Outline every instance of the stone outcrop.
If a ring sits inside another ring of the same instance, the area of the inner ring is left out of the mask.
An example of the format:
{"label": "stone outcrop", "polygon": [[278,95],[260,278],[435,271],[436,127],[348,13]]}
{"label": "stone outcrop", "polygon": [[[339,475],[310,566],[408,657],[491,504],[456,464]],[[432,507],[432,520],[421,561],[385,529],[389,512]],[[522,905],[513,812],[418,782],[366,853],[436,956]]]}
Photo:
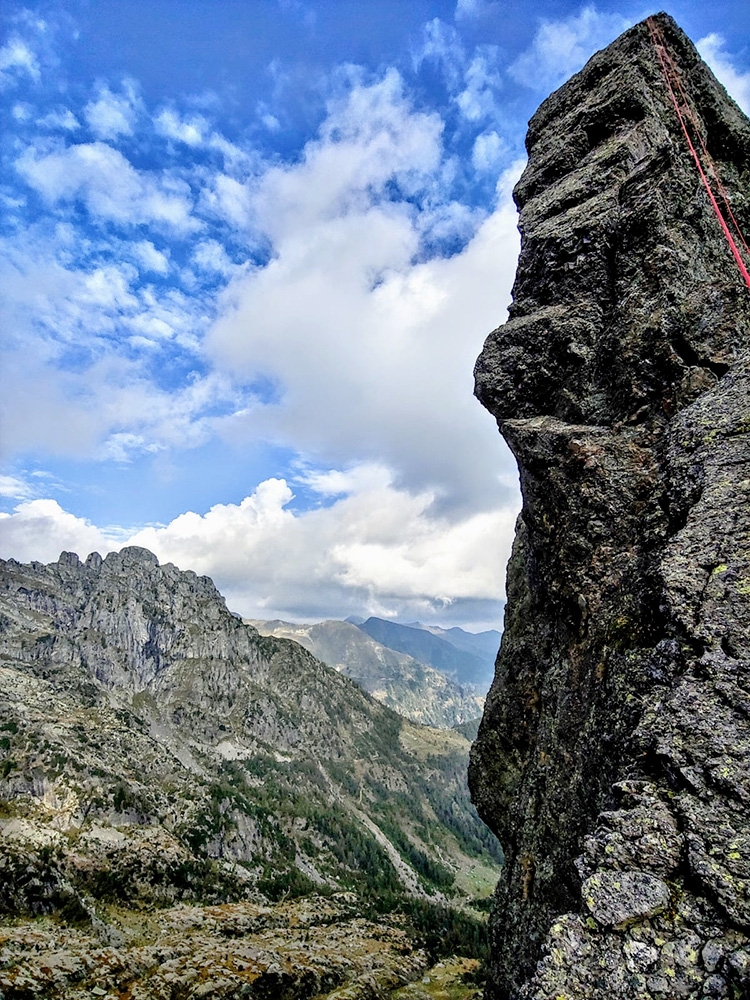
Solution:
{"label": "stone outcrop", "polygon": [[[668,93],[647,22],[624,34],[544,103],[529,124],[528,163],[516,189],[522,244],[509,321],[489,336],[476,368],[477,396],[495,417],[518,462],[524,502],[508,572],[506,628],[470,769],[470,784],[479,812],[501,840],[507,857],[492,920],[491,998],[637,998],[750,996],[750,297],[700,182]],[[737,219],[750,223],[750,126],[672,19],[662,14],[652,19],[661,31]]]}

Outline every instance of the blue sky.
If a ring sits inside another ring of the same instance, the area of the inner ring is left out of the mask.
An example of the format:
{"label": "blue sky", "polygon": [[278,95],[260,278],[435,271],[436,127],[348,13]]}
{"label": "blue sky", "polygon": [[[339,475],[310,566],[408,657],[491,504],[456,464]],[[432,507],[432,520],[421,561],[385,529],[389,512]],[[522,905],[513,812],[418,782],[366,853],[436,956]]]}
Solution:
{"label": "blue sky", "polygon": [[[518,245],[510,191],[523,166],[525,123],[543,98],[604,45],[652,9],[628,3],[379,0],[311,2],[290,0],[109,0],[3,6],[0,23],[0,156],[0,379],[0,556],[50,561],[63,549],[104,551],[131,542],[149,546],[163,559],[212,575],[234,608],[252,617],[310,619],[359,613],[482,627],[499,625],[505,565],[519,501],[515,468],[490,418],[472,398],[472,365],[487,333],[505,319]],[[747,4],[679,2],[669,7],[745,111],[750,107],[750,9]]]}

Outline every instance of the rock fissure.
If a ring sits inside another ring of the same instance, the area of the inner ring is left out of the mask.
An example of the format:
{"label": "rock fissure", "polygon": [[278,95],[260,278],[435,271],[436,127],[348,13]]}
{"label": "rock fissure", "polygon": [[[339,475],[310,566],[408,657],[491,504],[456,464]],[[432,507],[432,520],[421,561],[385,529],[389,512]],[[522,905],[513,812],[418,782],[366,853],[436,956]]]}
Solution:
{"label": "rock fissure", "polygon": [[[502,842],[507,859],[492,919],[493,951],[489,999],[726,997],[750,995],[750,736],[747,689],[750,669],[750,299],[687,147],[646,21],[629,30],[544,103],[528,126],[528,164],[515,190],[522,244],[508,322],[489,336],[475,371],[477,397],[494,415],[518,462],[524,504],[508,569],[506,629],[469,771],[477,809]],[[672,19],[662,13],[653,19],[669,52],[734,215],[745,230],[750,216],[750,126]]]}

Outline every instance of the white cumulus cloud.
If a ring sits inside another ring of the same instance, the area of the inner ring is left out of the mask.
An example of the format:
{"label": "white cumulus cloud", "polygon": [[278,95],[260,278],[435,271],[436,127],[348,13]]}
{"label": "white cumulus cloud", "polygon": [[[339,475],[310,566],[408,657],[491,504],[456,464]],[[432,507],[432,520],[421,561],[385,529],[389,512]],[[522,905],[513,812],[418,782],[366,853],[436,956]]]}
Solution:
{"label": "white cumulus cloud", "polygon": [[472,151],[472,164],[476,170],[484,173],[497,170],[500,164],[506,159],[508,152],[508,146],[504,139],[494,130],[481,133],[476,137]]}
{"label": "white cumulus cloud", "polygon": [[162,251],[158,250],[151,241],[143,240],[136,243],[133,248],[134,254],[143,269],[163,275],[168,274],[170,265],[168,255]]}
{"label": "white cumulus cloud", "polygon": [[337,497],[331,505],[296,513],[291,507],[294,491],[284,479],[268,479],[240,503],[216,505],[204,515],[187,512],[164,527],[144,529],[129,540],[153,550],[161,558],[212,576],[229,599],[230,606],[250,617],[313,617],[362,610],[377,614],[437,614],[456,602],[497,602],[503,597],[503,579],[516,513],[515,509],[487,512],[450,520],[441,515],[430,492],[416,493],[395,486],[388,471],[378,466],[365,466],[309,478],[308,485],[316,483],[325,497],[332,489]]}
{"label": "white cumulus cloud", "polygon": [[442,517],[430,492],[414,493],[396,486],[386,468],[372,465],[308,475],[306,485],[334,502],[301,512],[293,509],[294,490],[285,479],[267,479],[238,504],[217,504],[204,514],[185,512],[165,526],[147,527],[133,533],[117,528],[102,529],[64,510],[54,499],[35,499],[19,503],[11,514],[0,514],[0,556],[24,561],[55,561],[62,550],[76,551],[83,559],[90,551],[108,552],[125,544],[145,546],[161,559],[212,577],[233,610],[252,618],[313,619],[355,613],[448,621],[457,612],[463,620],[474,614],[477,627],[499,626],[500,604],[504,596],[504,572],[514,531],[515,508],[472,514],[455,520]]}
{"label": "white cumulus cloud", "polygon": [[103,553],[119,548],[122,543],[108,537],[88,521],[66,512],[54,499],[36,499],[21,503],[15,509],[13,514],[0,513],[0,553],[5,558],[14,558],[20,562],[35,560],[46,563],[57,560],[61,551],[73,551],[87,554],[92,551]]}
{"label": "white cumulus cloud", "polygon": [[27,44],[20,38],[14,35],[0,50],[0,89],[8,88],[17,82],[19,74],[25,74],[36,82],[41,76],[38,60]]}
{"label": "white cumulus cloud", "polygon": [[189,146],[199,146],[204,140],[204,136],[207,125],[206,120],[199,116],[188,119],[182,119],[173,109],[163,109],[155,119],[155,125],[158,132],[166,137],[183,143]]}
{"label": "white cumulus cloud", "polygon": [[[486,334],[505,318],[518,248],[517,216],[509,193],[521,164],[502,174],[495,203],[480,209],[451,195],[457,168],[440,114],[417,108],[395,68],[374,78],[347,66],[335,78],[325,120],[294,161],[268,160],[167,109],[147,117],[135,91],[101,88],[84,115],[99,140],[74,144],[59,132],[39,138],[16,159],[18,175],[48,203],[48,229],[18,234],[0,264],[2,326],[12,332],[3,360],[8,387],[0,402],[10,447],[126,463],[150,455],[167,465],[171,453],[222,437],[245,448],[264,442],[287,449],[306,472],[267,479],[241,501],[183,515],[129,537],[166,560],[212,575],[234,608],[254,617],[312,617],[367,612],[413,618],[486,622],[497,612],[517,501],[515,466],[491,419],[472,397],[472,368]],[[430,58],[441,59],[467,134],[480,131],[471,153],[474,169],[497,175],[509,156],[493,116],[498,79],[494,51],[483,46],[466,55],[456,34],[435,24]],[[123,544],[125,532],[97,527],[9,481],[17,509],[0,519],[3,554],[50,561],[64,548],[102,551]],[[138,170],[115,145],[130,130],[140,143],[144,124],[162,167],[180,152],[181,169]],[[253,263],[239,264],[244,244],[269,250]],[[197,369],[177,385],[161,374]],[[252,395],[252,385],[274,385],[275,392]],[[154,142],[152,124],[173,142]],[[213,298],[218,281],[229,283],[217,300]],[[61,116],[44,127],[67,129]]]}
{"label": "white cumulus cloud", "polygon": [[202,191],[201,206],[204,211],[225,220],[237,229],[244,230],[251,222],[251,198],[249,190],[245,184],[226,174],[220,173],[212,177],[210,181]]}
{"label": "white cumulus cloud", "polygon": [[162,225],[178,231],[192,231],[200,226],[192,216],[190,192],[186,184],[167,175],[136,170],[121,152],[102,142],[73,145],[48,152],[33,148],[28,148],[16,162],[17,168],[26,181],[52,204],[81,199],[92,215],[133,226],[144,223]]}
{"label": "white cumulus cloud", "polygon": [[726,52],[725,48],[726,42],[722,35],[715,33],[711,33],[698,41],[696,46],[701,56],[709,65],[719,80],[746,114],[750,114],[750,72],[743,72],[737,68],[731,55]]}
{"label": "white cumulus cloud", "polygon": [[208,335],[208,348],[220,366],[248,377],[269,376],[281,387],[282,401],[236,418],[236,434],[263,437],[335,465],[356,461],[383,461],[414,489],[435,488],[459,506],[494,505],[500,494],[497,478],[503,454],[493,421],[472,398],[472,369],[486,334],[504,319],[518,250],[517,217],[509,192],[520,164],[505,179],[496,210],[478,225],[464,250],[450,257],[418,259],[427,216],[446,226],[465,227],[465,213],[452,213],[450,204],[419,214],[409,202],[383,198],[386,187],[394,181],[428,190],[441,156],[441,122],[410,109],[395,73],[376,85],[355,87],[349,102],[333,107],[319,137],[309,144],[299,165],[269,170],[254,193],[254,215],[274,246],[270,262],[233,280],[226,294],[221,316]]}
{"label": "white cumulus cloud", "polygon": [[71,132],[80,128],[80,123],[76,117],[70,109],[60,109],[62,110],[52,111],[47,114],[38,120],[37,123],[40,127],[52,130],[61,130]]}
{"label": "white cumulus cloud", "polygon": [[223,246],[217,240],[206,240],[197,244],[192,255],[192,259],[197,266],[205,271],[226,275],[231,275],[236,271],[236,267],[229,258]]}
{"label": "white cumulus cloud", "polygon": [[112,140],[121,135],[132,135],[139,112],[140,102],[132,81],[124,81],[123,92],[119,94],[114,93],[105,85],[99,86],[97,98],[86,105],[83,113],[89,127],[97,138],[103,140]]}
{"label": "white cumulus cloud", "polygon": [[480,17],[491,9],[495,0],[457,0],[455,14],[456,20],[467,19],[472,19]]}
{"label": "white cumulus cloud", "polygon": [[464,117],[472,123],[494,115],[496,111],[496,93],[502,86],[500,75],[497,69],[497,49],[493,46],[485,46],[473,56],[464,74],[464,87],[456,97],[456,102]]}
{"label": "white cumulus cloud", "polygon": [[557,20],[542,19],[531,46],[516,59],[509,68],[510,75],[518,82],[536,91],[546,92],[560,85],[568,78],[583,67],[593,53],[607,45],[635,22],[616,14],[600,13],[594,5],[587,5],[577,14]]}

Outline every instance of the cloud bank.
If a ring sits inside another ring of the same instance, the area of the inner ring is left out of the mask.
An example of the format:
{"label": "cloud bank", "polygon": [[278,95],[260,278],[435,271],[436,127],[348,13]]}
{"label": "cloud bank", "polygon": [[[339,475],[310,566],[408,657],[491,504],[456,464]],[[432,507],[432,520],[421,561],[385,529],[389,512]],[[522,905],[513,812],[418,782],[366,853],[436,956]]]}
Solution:
{"label": "cloud bank", "polygon": [[238,504],[217,504],[203,515],[187,511],[166,525],[145,528],[131,533],[102,529],[67,512],[55,500],[37,499],[21,501],[12,514],[0,514],[0,549],[21,561],[55,561],[62,550],[106,553],[127,544],[148,547],[158,558],[212,577],[234,611],[251,618],[317,619],[358,614],[459,623],[479,628],[500,627],[504,572],[516,513],[511,507],[449,519],[438,513],[431,493],[414,494],[395,486],[387,469],[371,465],[310,475],[303,484],[317,496],[319,506],[302,511],[293,510],[294,492],[284,479],[268,479]]}

